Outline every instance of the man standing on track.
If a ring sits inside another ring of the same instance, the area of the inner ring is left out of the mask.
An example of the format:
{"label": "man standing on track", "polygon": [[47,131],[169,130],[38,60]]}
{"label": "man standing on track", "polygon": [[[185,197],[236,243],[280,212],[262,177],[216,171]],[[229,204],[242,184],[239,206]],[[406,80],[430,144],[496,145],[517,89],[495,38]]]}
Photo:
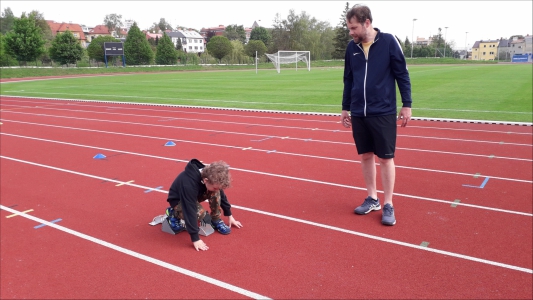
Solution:
{"label": "man standing on track", "polygon": [[[352,127],[352,131],[358,154],[361,156],[361,164],[368,195],[363,204],[356,208],[354,213],[363,215],[375,210],[380,210],[381,206],[377,196],[375,154],[379,158],[384,196],[384,204],[382,216],[382,225],[392,225],[396,224],[392,199],[395,180],[395,172],[394,157],[396,142],[397,118],[402,120],[401,126],[405,127],[411,116],[411,85],[405,59],[398,40],[391,34],[383,33],[377,28],[373,28],[371,12],[367,6],[358,4],[348,11],[346,17],[348,27],[352,41],[348,44],[345,55],[344,82],[341,121],[346,128]],[[396,83],[398,84],[403,104],[398,117],[396,102]]]}

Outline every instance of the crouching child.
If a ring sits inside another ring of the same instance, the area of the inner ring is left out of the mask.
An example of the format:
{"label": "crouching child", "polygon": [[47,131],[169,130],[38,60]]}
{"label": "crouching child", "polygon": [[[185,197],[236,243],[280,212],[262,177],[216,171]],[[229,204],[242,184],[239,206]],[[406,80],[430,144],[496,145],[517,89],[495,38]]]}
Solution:
{"label": "crouching child", "polygon": [[[211,226],[221,234],[226,235],[230,233],[232,224],[238,228],[242,227],[241,223],[235,220],[231,212],[231,206],[223,190],[229,188],[231,183],[231,177],[229,173],[229,167],[224,161],[218,161],[205,165],[195,158],[188,162],[185,168],[176,178],[173,182],[169,190],[167,201],[170,206],[166,210],[167,221],[174,232],[178,233],[185,230],[190,234],[192,243],[197,251],[202,250],[208,250],[209,248],[199,237],[199,228],[198,223],[204,219],[207,213],[201,204],[202,201],[208,200],[210,210]],[[221,218],[221,212],[228,217],[228,224],[227,226]]]}

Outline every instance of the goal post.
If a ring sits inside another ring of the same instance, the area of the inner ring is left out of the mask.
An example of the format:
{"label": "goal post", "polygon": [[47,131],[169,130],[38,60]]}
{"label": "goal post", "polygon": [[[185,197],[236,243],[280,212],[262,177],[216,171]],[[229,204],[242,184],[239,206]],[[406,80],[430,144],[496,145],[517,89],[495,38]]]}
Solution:
{"label": "goal post", "polygon": [[280,73],[281,65],[295,64],[296,72],[298,69],[298,62],[303,61],[306,65],[307,70],[310,71],[311,63],[310,55],[310,51],[278,51],[277,53],[269,54],[265,54],[274,65],[278,73]]}

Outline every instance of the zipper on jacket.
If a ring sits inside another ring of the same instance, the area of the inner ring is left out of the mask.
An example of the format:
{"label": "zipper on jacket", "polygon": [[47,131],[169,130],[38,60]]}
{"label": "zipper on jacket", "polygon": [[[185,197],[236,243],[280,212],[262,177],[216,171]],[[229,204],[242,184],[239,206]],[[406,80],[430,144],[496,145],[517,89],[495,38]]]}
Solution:
{"label": "zipper on jacket", "polygon": [[[377,33],[375,38],[376,38],[373,42],[369,47],[368,49],[368,53],[365,56],[365,68],[364,85],[363,89],[364,93],[364,116],[366,117],[367,100],[366,97],[366,84],[368,65],[368,60],[370,49],[373,44],[379,40],[379,37],[377,37]],[[356,45],[363,51],[363,54],[365,54],[364,50],[361,46],[362,42]]]}
{"label": "zipper on jacket", "polygon": [[[368,50],[368,54],[365,54],[364,49],[361,47],[361,43],[357,44],[357,45],[362,51],[365,56],[365,69],[364,84],[363,88],[364,100],[364,115],[366,118],[366,110],[367,106],[366,95],[366,80],[367,76],[368,60],[369,51]],[[370,50],[370,47],[369,48]]]}

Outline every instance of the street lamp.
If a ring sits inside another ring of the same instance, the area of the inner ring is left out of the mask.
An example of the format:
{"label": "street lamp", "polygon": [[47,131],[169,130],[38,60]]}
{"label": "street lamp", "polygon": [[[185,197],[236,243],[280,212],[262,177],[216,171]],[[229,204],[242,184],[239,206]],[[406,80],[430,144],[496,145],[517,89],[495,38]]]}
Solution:
{"label": "street lamp", "polygon": [[446,31],[445,29],[445,38],[444,42],[445,40],[444,47],[444,59],[446,56],[446,43],[447,29],[449,27],[445,27]]}
{"label": "street lamp", "polygon": [[467,36],[468,32],[466,32],[465,41],[465,60],[468,56],[467,43]]}
{"label": "street lamp", "polygon": [[411,58],[413,58],[413,54],[414,42],[414,23],[417,19],[415,18],[414,20],[413,18],[412,34],[412,39],[411,43],[412,41],[411,54]]}

